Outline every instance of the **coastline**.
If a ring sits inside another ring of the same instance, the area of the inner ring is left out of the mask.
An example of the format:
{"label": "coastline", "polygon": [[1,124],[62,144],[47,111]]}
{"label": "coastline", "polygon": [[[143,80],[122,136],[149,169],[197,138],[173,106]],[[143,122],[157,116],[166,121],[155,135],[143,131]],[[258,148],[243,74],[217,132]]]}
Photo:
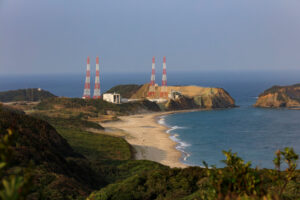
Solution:
{"label": "coastline", "polygon": [[140,160],[149,160],[157,162],[170,167],[184,168],[189,166],[181,162],[182,155],[182,151],[176,148],[178,143],[170,138],[171,135],[167,131],[171,129],[163,124],[158,122],[159,118],[168,115],[176,113],[185,112],[189,112],[200,111],[204,109],[193,109],[191,110],[185,110],[165,112],[153,113],[141,114],[126,116],[121,116],[119,121],[107,122],[100,124],[105,127],[107,133],[111,135],[122,137],[134,148],[135,152],[135,159]]}

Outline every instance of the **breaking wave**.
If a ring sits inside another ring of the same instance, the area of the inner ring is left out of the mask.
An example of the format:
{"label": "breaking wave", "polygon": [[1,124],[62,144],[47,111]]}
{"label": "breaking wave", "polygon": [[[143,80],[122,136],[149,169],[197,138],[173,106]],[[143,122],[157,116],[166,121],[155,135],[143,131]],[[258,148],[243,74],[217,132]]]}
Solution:
{"label": "breaking wave", "polygon": [[[178,134],[173,132],[178,129],[183,129],[186,127],[175,126],[171,126],[166,132],[166,133],[170,134],[170,139],[171,139],[177,143],[176,148],[178,150],[181,152],[182,152],[183,157],[183,161],[186,161],[189,156],[190,158],[190,154],[189,153],[185,151],[185,148],[190,146],[192,145],[185,142],[180,139]],[[165,116],[163,116],[159,118],[158,123],[160,124],[168,127],[168,126],[165,121]]]}

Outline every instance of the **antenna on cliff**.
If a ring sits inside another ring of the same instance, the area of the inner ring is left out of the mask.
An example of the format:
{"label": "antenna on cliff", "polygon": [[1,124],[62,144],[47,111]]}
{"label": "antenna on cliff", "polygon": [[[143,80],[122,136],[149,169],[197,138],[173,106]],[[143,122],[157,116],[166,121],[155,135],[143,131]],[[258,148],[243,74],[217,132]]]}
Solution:
{"label": "antenna on cliff", "polygon": [[152,60],[152,70],[151,79],[148,95],[148,97],[154,97],[155,95],[155,57],[153,57]]}
{"label": "antenna on cliff", "polygon": [[84,93],[82,98],[87,99],[91,98],[90,97],[90,59],[91,58],[87,57],[87,61],[86,76],[84,89]]}
{"label": "antenna on cliff", "polygon": [[94,93],[93,98],[95,99],[99,99],[101,98],[100,87],[100,74],[99,70],[100,72],[99,67],[99,58],[97,55],[96,60],[96,73],[95,82]]}
{"label": "antenna on cliff", "polygon": [[163,60],[163,71],[162,80],[162,84],[160,93],[160,97],[162,98],[166,98],[168,97],[167,86],[167,82],[166,67],[166,58],[164,55]]}

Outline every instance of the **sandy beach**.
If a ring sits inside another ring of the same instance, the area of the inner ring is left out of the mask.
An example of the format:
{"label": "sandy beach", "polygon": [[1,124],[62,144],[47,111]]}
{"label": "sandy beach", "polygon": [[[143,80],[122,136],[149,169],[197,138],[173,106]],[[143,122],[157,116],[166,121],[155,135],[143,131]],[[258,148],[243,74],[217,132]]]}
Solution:
{"label": "sandy beach", "polygon": [[182,155],[180,151],[175,148],[177,143],[170,139],[170,135],[165,132],[169,129],[162,125],[157,122],[159,116],[167,115],[175,112],[161,112],[157,113],[142,114],[127,116],[119,117],[120,121],[102,123],[101,125],[105,127],[108,133],[113,135],[120,136],[124,137],[128,143],[132,145],[136,152],[135,155],[135,159],[142,160],[151,160],[172,167],[184,168],[188,166],[180,162],[180,159]]}

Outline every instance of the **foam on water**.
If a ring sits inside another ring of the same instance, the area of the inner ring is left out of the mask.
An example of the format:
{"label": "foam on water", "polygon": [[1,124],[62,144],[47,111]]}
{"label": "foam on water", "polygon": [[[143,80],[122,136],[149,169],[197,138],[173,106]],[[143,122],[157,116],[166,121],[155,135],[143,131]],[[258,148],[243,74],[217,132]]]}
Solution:
{"label": "foam on water", "polygon": [[160,116],[162,117],[159,117],[158,123],[161,125],[166,126],[165,121],[165,116]]}
{"label": "foam on water", "polygon": [[173,131],[177,129],[184,129],[185,127],[176,126],[172,126],[171,128],[166,131],[169,135],[172,131]]}
{"label": "foam on water", "polygon": [[[185,148],[190,146],[191,144],[188,143],[183,141],[179,138],[179,133],[178,135],[175,131],[179,129],[185,129],[185,127],[176,126],[173,126],[165,132],[169,134],[170,134],[170,139],[171,139],[177,143],[176,148],[178,150],[183,153],[182,154],[183,158],[181,159],[185,162],[190,155],[186,150],[185,152]],[[168,126],[165,122],[165,116],[163,116],[159,118],[158,123],[160,124],[168,127]]]}

